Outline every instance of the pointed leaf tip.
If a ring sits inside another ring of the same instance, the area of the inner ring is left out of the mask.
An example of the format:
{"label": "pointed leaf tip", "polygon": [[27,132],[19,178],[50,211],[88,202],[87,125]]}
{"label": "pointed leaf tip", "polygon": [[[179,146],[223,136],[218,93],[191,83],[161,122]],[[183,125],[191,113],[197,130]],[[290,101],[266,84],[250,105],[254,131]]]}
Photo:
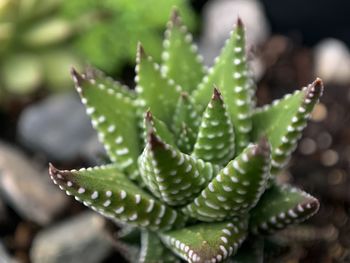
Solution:
{"label": "pointed leaf tip", "polygon": [[214,85],[214,88],[212,98],[214,100],[222,100],[220,91],[219,91],[218,87]]}
{"label": "pointed leaf tip", "polygon": [[244,27],[244,25],[242,20],[238,15],[237,20],[237,22],[236,23],[238,27]]}
{"label": "pointed leaf tip", "polygon": [[49,173],[53,182],[58,185],[62,186],[63,185],[67,185],[72,188],[76,188],[77,187],[72,179],[72,174],[70,171],[62,170],[57,169],[52,163],[49,163]]}
{"label": "pointed leaf tip", "polygon": [[267,137],[266,136],[262,136],[259,140],[257,145],[256,146],[254,153],[256,155],[260,155],[266,157],[270,155],[271,151],[271,147]]}
{"label": "pointed leaf tip", "polygon": [[308,86],[306,94],[306,99],[311,99],[311,100],[315,98],[319,98],[322,94],[324,89],[324,87],[322,79],[318,78],[316,78],[316,80]]}
{"label": "pointed leaf tip", "polygon": [[137,46],[137,61],[138,63],[141,59],[146,57],[146,54],[144,49],[140,41],[139,43],[138,41]]}
{"label": "pointed leaf tip", "polygon": [[170,20],[171,21],[173,25],[177,25],[177,26],[181,25],[181,17],[179,13],[179,10],[175,7],[173,7],[171,15]]}
{"label": "pointed leaf tip", "polygon": [[70,73],[74,82],[76,86],[77,87],[81,87],[83,84],[84,80],[83,76],[79,73],[78,72],[74,67],[71,67]]}
{"label": "pointed leaf tip", "polygon": [[145,120],[148,122],[151,122],[153,120],[153,116],[149,108],[146,112],[145,116]]}

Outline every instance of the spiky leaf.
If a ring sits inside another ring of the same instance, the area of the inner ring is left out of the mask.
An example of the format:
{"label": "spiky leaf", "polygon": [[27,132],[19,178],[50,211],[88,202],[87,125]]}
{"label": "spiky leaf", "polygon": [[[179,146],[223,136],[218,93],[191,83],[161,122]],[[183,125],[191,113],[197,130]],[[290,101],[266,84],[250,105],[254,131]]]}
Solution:
{"label": "spiky leaf", "polygon": [[200,122],[200,118],[199,113],[193,101],[190,96],[186,93],[182,92],[177,104],[174,116],[173,123],[172,127],[175,133],[177,134],[181,133],[182,125],[184,124],[190,128],[192,130],[197,133]]}
{"label": "spiky leaf", "polygon": [[141,108],[147,105],[155,116],[170,126],[172,121],[176,106],[181,90],[180,86],[176,85],[173,80],[170,80],[162,76],[159,65],[155,63],[151,57],[146,55],[144,50],[139,43],[137,55],[136,75],[135,79],[137,85],[135,89],[138,95],[138,104]]}
{"label": "spiky leaf", "polygon": [[317,212],[319,207],[319,203],[317,199],[306,193],[296,188],[286,185],[282,186],[274,185],[264,193],[256,207],[251,210],[250,228],[255,233],[270,234],[277,230],[282,229],[291,224],[302,222]]}
{"label": "spiky leaf", "polygon": [[234,219],[230,222],[226,222],[201,224],[167,232],[161,234],[162,239],[167,246],[175,253],[189,262],[221,262],[229,257],[230,255],[235,254],[238,248],[246,237],[247,227],[246,217],[241,219]]}
{"label": "spiky leaf", "polygon": [[311,112],[314,106],[317,102],[323,91],[323,82],[319,79],[317,79],[306,88],[296,92],[292,95],[287,95],[282,100],[278,100],[273,103],[272,106],[266,106],[256,111],[253,116],[253,122],[254,128],[252,134],[254,140],[263,134],[266,134],[272,146],[273,151],[272,156],[272,167],[271,172],[273,175],[277,174],[280,169],[284,168],[292,153],[296,148],[298,139],[301,137],[302,132],[306,125]]}
{"label": "spiky leaf", "polygon": [[158,119],[154,116],[152,114],[150,111],[147,111],[145,115],[144,131],[145,143],[146,144],[147,144],[147,140],[148,132],[151,130],[155,131],[162,140],[166,143],[173,146],[173,147],[177,147],[176,146],[175,140],[173,134],[169,131],[167,125],[166,127],[165,123]]}
{"label": "spiky leaf", "polygon": [[106,78],[97,71],[92,69],[87,69],[86,73],[81,75],[72,69],[72,75],[83,103],[86,107],[87,114],[91,117],[93,125],[98,132],[99,138],[104,145],[107,152],[111,160],[118,165],[118,167],[133,179],[138,178],[137,160],[140,150],[137,127],[137,118],[135,106],[132,99],[134,94],[121,85]]}
{"label": "spiky leaf", "polygon": [[269,176],[270,162],[270,148],[266,139],[261,139],[259,144],[247,147],[236,159],[232,161],[224,168],[218,174],[192,203],[183,208],[183,212],[199,220],[208,222],[215,221],[220,221],[235,216],[245,215],[250,209],[256,205],[261,195],[265,190]]}
{"label": "spiky leaf", "polygon": [[195,158],[203,159],[203,160],[220,165],[224,165],[233,158],[235,145],[234,138],[234,132],[231,120],[229,116],[224,102],[219,91],[214,87],[214,92],[210,101],[203,115],[201,124],[199,130],[197,140],[194,146],[194,150],[192,154]]}
{"label": "spiky leaf", "polygon": [[148,231],[145,230],[141,232],[141,246],[140,257],[138,262],[142,263],[155,262],[160,262],[169,263],[180,262],[180,260],[175,257],[167,247],[165,247],[159,238],[155,233]]}
{"label": "spiky leaf", "polygon": [[140,169],[142,177],[152,193],[169,205],[178,205],[185,204],[192,200],[205,186],[212,177],[216,169],[212,165],[201,160],[197,160],[177,150],[164,142],[152,131],[149,134],[149,139],[144,151],[140,158]]}
{"label": "spiky leaf", "polygon": [[181,18],[176,10],[174,10],[168,23],[168,27],[165,33],[165,38],[163,44],[164,49],[162,55],[163,62],[162,71],[168,78],[172,79],[182,87],[184,91],[191,92],[200,82],[204,75],[205,70],[202,64],[202,57],[197,52],[197,46],[194,45],[192,41],[192,35],[187,30],[186,26],[182,24]]}
{"label": "spiky leaf", "polygon": [[192,100],[188,94],[183,92],[180,97],[177,104],[174,116],[172,128],[176,136],[177,144],[180,150],[185,153],[191,153],[195,142],[197,137],[198,128],[200,123],[199,113]]}
{"label": "spiky leaf", "polygon": [[193,93],[195,102],[203,108],[206,106],[210,98],[213,85],[219,86],[224,98],[234,125],[236,137],[237,154],[249,144],[249,134],[252,128],[251,117],[253,103],[252,98],[253,93],[251,79],[248,72],[248,68],[245,51],[245,37],[243,25],[240,19],[238,20],[237,25],[231,33],[231,37],[226,43],[215,63],[215,64],[209,71],[208,76],[204,77],[201,83]]}
{"label": "spiky leaf", "polygon": [[50,174],[54,182],[59,185],[62,190],[65,190],[68,195],[73,195],[78,201],[109,218],[118,220],[133,225],[149,228],[153,230],[164,230],[184,225],[185,217],[175,210],[161,203],[148,194],[133,183],[128,178],[118,171],[116,165],[111,165],[85,169],[68,171],[69,170],[59,170],[50,165]]}

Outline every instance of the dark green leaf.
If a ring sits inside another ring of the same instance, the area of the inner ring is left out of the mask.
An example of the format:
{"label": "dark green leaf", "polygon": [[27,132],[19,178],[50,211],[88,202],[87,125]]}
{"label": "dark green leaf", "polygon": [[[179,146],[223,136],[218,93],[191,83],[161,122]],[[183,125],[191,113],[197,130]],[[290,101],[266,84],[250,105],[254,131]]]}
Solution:
{"label": "dark green leaf", "polygon": [[209,162],[223,166],[234,157],[235,142],[234,139],[234,132],[230,116],[228,114],[226,107],[219,91],[214,87],[214,92],[210,101],[203,115],[196,143],[195,143],[192,155],[196,158],[202,159]]}
{"label": "dark green leaf", "polygon": [[139,159],[141,176],[152,193],[169,205],[181,205],[190,202],[207,184],[216,170],[212,165],[201,160],[197,160],[190,156],[180,152],[164,142],[156,135],[154,131],[150,131],[148,142],[142,155]]}
{"label": "dark green leaf", "polygon": [[231,217],[245,215],[251,208],[255,206],[265,189],[269,177],[270,161],[270,148],[268,142],[263,137],[257,145],[249,146],[237,157],[224,168],[218,174],[192,203],[183,208],[184,213],[199,220],[208,222],[224,220]]}
{"label": "dark green leaf", "polygon": [[163,63],[162,70],[167,77],[174,80],[178,84],[181,86],[184,91],[190,92],[195,89],[203,77],[205,72],[202,62],[202,57],[197,52],[197,46],[194,45],[192,41],[192,35],[187,30],[186,26],[182,24],[181,18],[176,10],[174,10],[168,23],[168,27],[165,33],[165,38],[163,44],[164,50],[162,54]]}
{"label": "dark green leaf", "polygon": [[281,100],[276,101],[270,106],[266,106],[256,111],[253,116],[253,140],[255,140],[264,133],[269,139],[273,150],[272,155],[272,165],[271,172],[273,175],[277,174],[280,169],[284,168],[296,146],[298,140],[301,136],[311,112],[314,106],[317,102],[323,91],[323,85],[322,80],[318,79],[308,86],[308,87],[296,92],[292,95],[287,95]]}
{"label": "dark green leaf", "polygon": [[248,145],[249,141],[249,134],[252,128],[251,117],[253,104],[252,97],[254,92],[251,78],[249,73],[245,51],[245,37],[244,28],[241,20],[238,20],[237,25],[233,31],[232,31],[230,39],[228,39],[220,55],[215,62],[215,65],[209,71],[208,76],[204,77],[201,83],[193,93],[195,102],[204,109],[210,99],[213,85],[219,86],[226,104],[235,129],[236,139],[236,152],[238,153]]}
{"label": "dark green leaf", "polygon": [[301,222],[310,217],[318,211],[319,203],[317,199],[306,193],[296,188],[289,186],[284,186],[272,185],[262,196],[257,206],[251,211],[250,228],[253,233],[258,233],[269,234],[284,228],[289,225]]}
{"label": "dark green leaf", "polygon": [[93,125],[98,132],[98,136],[100,140],[104,145],[107,152],[112,162],[117,164],[118,167],[133,179],[138,178],[137,163],[137,159],[140,153],[139,136],[137,126],[138,121],[137,119],[136,110],[133,99],[134,94],[123,86],[116,82],[113,82],[94,69],[87,69],[86,73],[81,75],[72,69],[72,75],[79,93],[86,108],[87,114],[91,117]]}
{"label": "dark green leaf", "polygon": [[231,255],[235,254],[238,248],[242,243],[246,236],[247,227],[246,218],[238,219],[237,218],[227,222],[201,224],[167,232],[161,234],[163,242],[175,253],[189,262],[221,262],[228,258]]}
{"label": "dark green leaf", "polygon": [[161,203],[148,194],[137,186],[125,176],[119,172],[116,166],[112,165],[98,167],[71,171],[65,170],[58,170],[50,164],[50,174],[53,181],[63,190],[69,195],[73,195],[77,200],[106,217],[127,223],[131,225],[148,228],[152,230],[164,230],[182,226],[184,225],[185,217],[175,210]]}

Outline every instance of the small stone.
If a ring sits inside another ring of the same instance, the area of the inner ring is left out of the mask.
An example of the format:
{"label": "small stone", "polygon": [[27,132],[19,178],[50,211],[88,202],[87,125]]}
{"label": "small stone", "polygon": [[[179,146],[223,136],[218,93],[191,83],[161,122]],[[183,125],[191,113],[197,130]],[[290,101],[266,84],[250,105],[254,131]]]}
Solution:
{"label": "small stone", "polygon": [[21,153],[16,149],[10,146],[0,142],[0,191],[9,205],[19,214],[23,217],[27,219],[42,225],[49,223],[65,206],[67,199],[63,193],[59,189],[54,186],[50,180],[47,172],[42,172]]}
{"label": "small stone", "polygon": [[300,143],[299,149],[302,154],[306,155],[310,155],[314,153],[316,153],[315,152],[317,148],[316,142],[313,139],[309,138],[304,138]]}
{"label": "small stone", "polygon": [[34,240],[30,255],[33,263],[74,263],[78,262],[91,263],[98,263],[108,256],[112,249],[112,245],[104,231],[105,221],[102,217],[92,212],[86,212],[82,214],[65,221],[60,224],[44,230],[37,235]]}
{"label": "small stone", "polygon": [[312,112],[311,119],[316,122],[320,122],[324,121],[327,117],[327,110],[326,106],[322,103],[318,103],[315,107],[313,111]]}
{"label": "small stone", "polygon": [[321,156],[321,161],[323,165],[328,166],[334,166],[339,160],[339,156],[337,152],[333,150],[329,149],[329,150],[324,151]]}
{"label": "small stone", "polygon": [[76,94],[71,93],[50,96],[37,104],[26,108],[20,117],[18,125],[18,136],[20,141],[27,147],[32,150],[46,155],[50,160],[63,161],[69,161],[84,154],[82,150],[95,133],[91,125],[90,120],[86,113],[84,107]]}
{"label": "small stone", "polygon": [[253,45],[258,46],[265,42],[269,35],[270,29],[263,7],[259,1],[253,0],[217,0],[208,2],[204,9],[204,31],[203,38],[201,41],[201,50],[205,52],[204,57],[206,62],[212,61],[214,57],[218,54],[229,34],[236,22],[239,16],[242,20],[246,29],[247,45],[248,51]]}
{"label": "small stone", "polygon": [[318,44],[314,49],[315,71],[315,75],[322,77],[323,81],[327,83],[331,82],[341,84],[346,84],[350,83],[350,54],[348,49],[346,45],[342,41],[335,39],[325,39]]}

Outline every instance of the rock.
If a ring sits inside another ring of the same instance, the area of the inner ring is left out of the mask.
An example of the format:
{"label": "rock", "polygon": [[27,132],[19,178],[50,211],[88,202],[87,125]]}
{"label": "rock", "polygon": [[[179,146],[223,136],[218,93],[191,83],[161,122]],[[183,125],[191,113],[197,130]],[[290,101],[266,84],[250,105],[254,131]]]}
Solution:
{"label": "rock", "polygon": [[24,111],[20,117],[18,125],[18,137],[21,142],[30,149],[47,155],[50,160],[63,161],[68,161],[83,155],[82,150],[87,142],[96,134],[92,127],[89,119],[85,112],[85,108],[80,102],[78,96],[73,93],[67,93],[52,96],[35,105],[29,107]]}
{"label": "rock", "polygon": [[314,49],[315,72],[317,76],[321,77],[324,82],[331,82],[341,84],[349,84],[350,80],[350,55],[349,51],[347,47],[342,41],[335,39],[325,39],[318,44]]}
{"label": "rock", "polygon": [[31,259],[33,263],[77,263],[81,262],[88,263],[100,263],[111,252],[112,246],[104,231],[104,219],[95,213],[91,212],[86,212],[82,214],[50,228],[42,231],[35,237],[31,251]]}
{"label": "rock", "polygon": [[204,52],[204,57],[206,62],[212,63],[214,57],[218,55],[220,50],[237,20],[237,17],[241,17],[246,29],[247,45],[248,49],[253,46],[261,45],[268,38],[270,30],[263,8],[259,1],[253,0],[218,0],[214,1],[210,1],[204,8],[204,33],[201,42],[201,51]]}
{"label": "rock", "polygon": [[49,223],[64,207],[67,199],[63,193],[58,188],[54,186],[50,180],[46,168],[44,172],[42,172],[21,153],[17,150],[1,142],[0,143],[0,192],[8,203],[18,214],[27,219],[42,225]]}
{"label": "rock", "polygon": [[18,262],[10,257],[10,256],[1,242],[0,243],[0,262],[3,263],[16,263]]}

